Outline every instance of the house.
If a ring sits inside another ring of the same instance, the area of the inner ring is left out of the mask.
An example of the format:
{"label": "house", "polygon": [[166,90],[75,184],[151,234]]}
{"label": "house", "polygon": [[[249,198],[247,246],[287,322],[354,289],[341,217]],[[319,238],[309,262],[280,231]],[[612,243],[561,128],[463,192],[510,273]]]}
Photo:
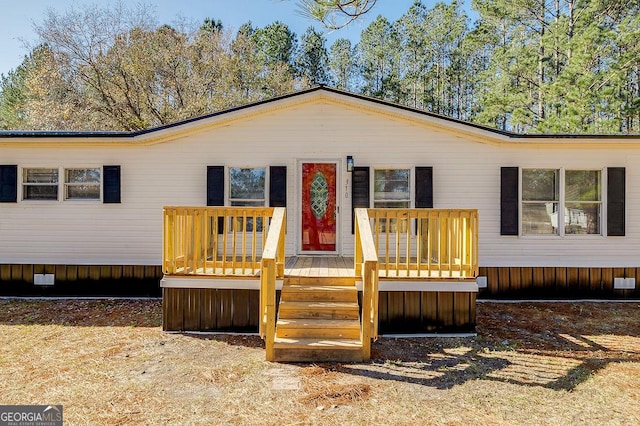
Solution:
{"label": "house", "polygon": [[[449,264],[465,264],[457,247],[465,246],[467,260],[476,255],[477,265],[459,266],[457,274],[410,283],[380,279],[379,299],[381,332],[400,332],[417,326],[418,331],[474,328],[476,297],[495,298],[616,298],[639,297],[635,281],[640,271],[640,175],[633,166],[640,163],[640,135],[525,135],[509,133],[330,88],[319,87],[169,125],[136,132],[68,132],[0,131],[0,293],[25,295],[160,294],[158,282],[167,271],[163,258],[163,230],[167,233],[167,212],[184,205],[272,209],[252,218],[227,210],[233,222],[216,215],[211,232],[230,234],[240,225],[249,235],[270,225],[275,208],[285,208],[283,254],[290,263],[310,256],[351,265],[357,250],[355,208],[407,210],[433,208],[464,216],[464,223],[477,220],[478,228],[452,245],[457,231],[449,229]],[[443,263],[445,245],[432,251],[428,241],[417,236],[426,217],[380,218],[376,232],[392,236],[385,255],[398,265],[415,256],[427,269]],[[234,305],[220,329],[255,329],[258,313],[238,306],[258,306],[259,281],[239,280],[209,285],[233,294],[219,304]],[[437,304],[447,320],[430,321],[427,311]],[[249,241],[247,251],[263,249],[264,240]],[[177,288],[191,288],[179,278],[174,277]],[[446,295],[440,300],[426,298],[425,293]],[[399,253],[413,243],[414,254]],[[456,304],[465,306],[458,319]],[[385,238],[374,235],[377,245]],[[261,270],[248,274],[259,278]]]}

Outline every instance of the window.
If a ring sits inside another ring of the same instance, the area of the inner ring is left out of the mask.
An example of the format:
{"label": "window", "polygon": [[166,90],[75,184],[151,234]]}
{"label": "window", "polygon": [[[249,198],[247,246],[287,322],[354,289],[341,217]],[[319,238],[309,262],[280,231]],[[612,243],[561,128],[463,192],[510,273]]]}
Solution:
{"label": "window", "polygon": [[374,171],[374,208],[410,208],[410,194],[409,177],[410,173],[409,169],[378,169]]}
{"label": "window", "polygon": [[[266,168],[229,168],[229,201],[231,206],[253,206],[258,207],[265,206],[266,200],[265,194]],[[253,220],[249,217],[246,224],[246,231],[249,232],[253,231]],[[262,226],[261,219],[258,219],[256,231],[262,231]],[[238,219],[235,229],[243,226],[242,219]]]}
{"label": "window", "polygon": [[64,186],[65,190],[64,200],[100,200],[100,190],[101,172],[100,168],[74,168],[72,169],[65,169],[65,182]]}
{"label": "window", "polygon": [[581,234],[601,234],[601,196],[602,190],[600,170],[571,170],[549,169],[522,169],[522,235],[558,235]]}
{"label": "window", "polygon": [[558,230],[559,184],[559,170],[547,169],[524,169],[522,172],[522,233],[526,235],[535,234],[557,234]]}
{"label": "window", "polygon": [[597,170],[568,170],[565,174],[565,203],[564,234],[600,234],[601,200],[601,171]]}
{"label": "window", "polygon": [[52,168],[24,168],[22,174],[23,200],[58,200],[59,186],[59,176],[62,171],[64,177],[63,188],[63,200],[100,200],[101,180],[101,167],[96,168],[70,168],[66,169]]}
{"label": "window", "polygon": [[229,196],[231,206],[265,206],[265,188],[266,168],[229,168],[229,175],[230,189]]}
{"label": "window", "polygon": [[[374,208],[409,208],[411,199],[409,182],[410,174],[409,169],[376,169],[374,172]],[[395,219],[390,219],[388,231],[393,233],[397,231],[402,232],[406,232],[407,228],[407,223],[406,219],[401,220],[399,225]],[[380,220],[380,232],[386,232],[387,228],[386,220]]]}
{"label": "window", "polygon": [[22,200],[58,200],[58,168],[25,168],[23,171],[23,191]]}

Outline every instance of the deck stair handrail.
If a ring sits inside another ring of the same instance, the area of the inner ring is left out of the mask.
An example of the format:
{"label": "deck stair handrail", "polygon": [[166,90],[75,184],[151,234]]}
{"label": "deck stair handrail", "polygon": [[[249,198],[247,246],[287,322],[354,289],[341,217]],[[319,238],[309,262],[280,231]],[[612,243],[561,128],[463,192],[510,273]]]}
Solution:
{"label": "deck stair handrail", "polygon": [[264,207],[181,207],[168,206],[163,208],[163,274],[168,275],[191,276],[252,276],[257,277],[261,270],[262,249],[265,245],[267,234],[271,225],[271,218],[274,214],[274,208]]}
{"label": "deck stair handrail", "polygon": [[419,279],[472,279],[478,276],[478,212],[474,209],[412,209],[374,208],[367,211],[369,219],[382,278]]}
{"label": "deck stair handrail", "polygon": [[266,358],[268,361],[272,361],[275,355],[274,348],[274,343],[276,331],[276,277],[284,277],[286,212],[286,208],[275,208],[272,216],[270,228],[268,232],[261,258],[260,289],[260,315],[259,334],[265,340]]}
{"label": "deck stair handrail", "polygon": [[355,232],[355,242],[354,265],[356,277],[362,279],[363,287],[363,291],[361,311],[361,338],[363,349],[363,360],[370,360],[371,339],[377,339],[378,335],[378,259],[367,209],[360,208],[356,208],[354,213],[356,221]]}

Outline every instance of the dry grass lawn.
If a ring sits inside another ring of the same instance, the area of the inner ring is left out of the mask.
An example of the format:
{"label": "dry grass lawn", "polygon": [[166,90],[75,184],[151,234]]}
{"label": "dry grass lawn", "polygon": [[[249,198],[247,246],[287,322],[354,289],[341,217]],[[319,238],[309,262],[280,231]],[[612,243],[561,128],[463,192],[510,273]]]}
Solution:
{"label": "dry grass lawn", "polygon": [[135,425],[144,424],[223,424],[272,425],[325,424],[332,425],[363,424],[496,425],[543,424],[561,425],[600,424],[622,425],[640,424],[640,303],[516,304],[481,303],[478,307],[478,338],[381,339],[374,344],[371,363],[302,365],[264,362],[263,342],[256,336],[214,336],[167,334],[161,331],[160,301],[0,301],[0,306],[0,404],[64,404],[65,424]]}

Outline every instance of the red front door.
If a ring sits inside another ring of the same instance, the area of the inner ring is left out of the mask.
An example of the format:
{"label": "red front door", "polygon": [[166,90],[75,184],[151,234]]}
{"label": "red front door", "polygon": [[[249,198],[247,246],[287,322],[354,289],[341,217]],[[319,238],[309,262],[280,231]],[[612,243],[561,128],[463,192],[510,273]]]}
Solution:
{"label": "red front door", "polygon": [[336,163],[302,163],[302,246],[302,251],[317,252],[327,251],[336,252],[336,187],[337,167]]}

